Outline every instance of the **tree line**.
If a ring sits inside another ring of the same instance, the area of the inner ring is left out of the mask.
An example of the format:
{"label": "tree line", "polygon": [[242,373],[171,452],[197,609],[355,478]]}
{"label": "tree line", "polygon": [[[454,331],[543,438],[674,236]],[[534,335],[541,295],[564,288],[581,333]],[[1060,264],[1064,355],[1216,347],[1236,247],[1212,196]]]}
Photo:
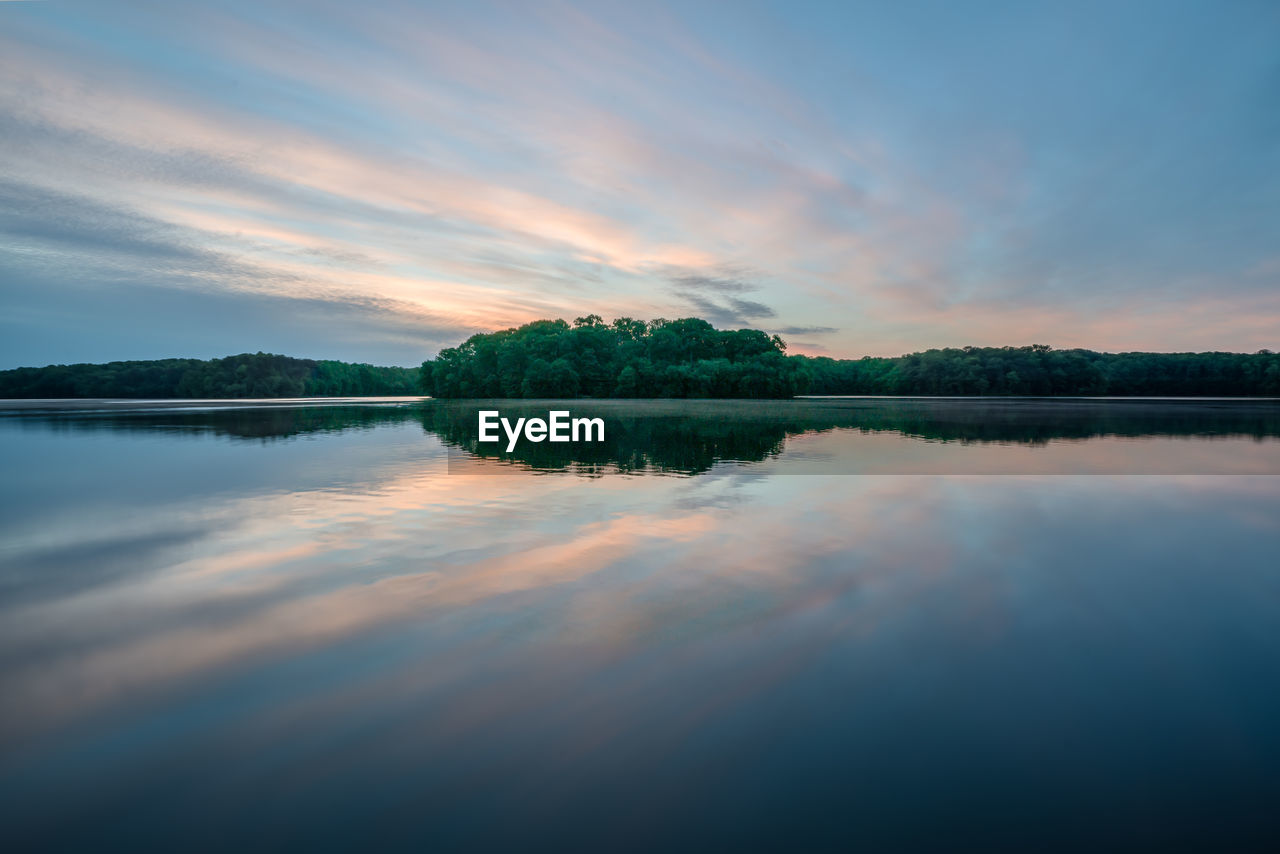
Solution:
{"label": "tree line", "polygon": [[233,398],[430,395],[442,398],[787,398],[797,395],[947,395],[1280,396],[1280,355],[1266,350],[1255,353],[1101,353],[1084,349],[1057,350],[1044,346],[933,349],[897,357],[847,360],[787,354],[782,338],[757,330],[719,330],[699,318],[643,321],[623,317],[607,323],[596,314],[574,320],[541,320],[511,329],[474,335],[417,368],[386,367],[258,353],[209,360],[179,359],[63,365],[0,371],[0,398]]}
{"label": "tree line", "polygon": [[698,318],[644,322],[624,317],[607,324],[596,314],[574,320],[544,320],[497,332],[477,334],[422,364],[421,379],[423,393],[442,398],[614,397],[619,398],[786,398],[799,394],[978,395],[1022,395],[1213,396],[1280,395],[1280,355],[1265,350],[1254,353],[1101,353],[1084,349],[1058,350],[1045,346],[931,349],[898,357],[847,360],[786,354],[783,339],[758,330],[718,330]]}
{"label": "tree line", "polygon": [[176,359],[61,365],[0,371],[0,398],[258,398],[344,396],[389,396],[418,394],[418,369],[347,363],[338,361],[301,359],[261,352],[208,360]]}
{"label": "tree line", "polygon": [[704,320],[694,318],[642,321],[624,317],[607,324],[594,313],[570,323],[562,319],[537,321],[517,328],[473,335],[457,347],[443,349],[436,358],[423,363],[421,377],[423,391],[440,398],[541,398],[545,397],[682,398],[788,398],[804,390],[804,365],[786,356],[783,339],[758,330],[717,330]]}
{"label": "tree line", "polygon": [[975,347],[934,349],[893,358],[865,358],[857,360],[793,357],[804,362],[808,394],[975,395],[1008,395],[1217,396],[1280,395],[1280,355],[1266,350],[1252,354],[1221,352],[1185,353],[1102,353],[1083,349],[1055,350],[1043,344],[1021,347]]}

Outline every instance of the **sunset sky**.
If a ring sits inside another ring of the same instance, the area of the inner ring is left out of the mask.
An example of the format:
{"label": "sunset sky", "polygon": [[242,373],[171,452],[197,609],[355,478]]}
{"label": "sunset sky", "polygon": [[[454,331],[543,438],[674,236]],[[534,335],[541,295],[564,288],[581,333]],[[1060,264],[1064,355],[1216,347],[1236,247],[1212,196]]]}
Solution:
{"label": "sunset sky", "polygon": [[412,366],[470,334],[552,316],[704,317],[717,325],[780,332],[795,352],[838,356],[889,355],[936,346],[1032,344],[1112,350],[1280,350],[1280,2],[870,3],[487,4],[0,2],[0,368],[63,362],[224,355],[251,350]]}

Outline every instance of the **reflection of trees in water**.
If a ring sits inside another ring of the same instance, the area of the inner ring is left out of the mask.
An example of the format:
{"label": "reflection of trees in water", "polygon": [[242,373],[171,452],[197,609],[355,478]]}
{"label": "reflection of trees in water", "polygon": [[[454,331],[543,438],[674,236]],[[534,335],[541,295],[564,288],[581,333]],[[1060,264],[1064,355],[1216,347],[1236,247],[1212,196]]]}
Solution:
{"label": "reflection of trees in water", "polygon": [[[781,453],[788,433],[787,424],[748,418],[715,418],[696,414],[700,404],[692,404],[685,413],[676,405],[655,402],[614,405],[610,402],[563,401],[548,404],[520,401],[516,406],[505,401],[491,406],[465,402],[445,402],[422,408],[424,430],[440,437],[446,444],[479,457],[517,461],[537,469],[596,468],[624,471],[662,470],[696,473],[709,469],[716,461],[759,461]],[[546,417],[549,409],[569,409],[575,417],[602,417],[605,422],[605,442],[533,443],[521,438],[513,452],[506,453],[507,439],[492,444],[478,441],[478,410],[496,408],[513,421],[520,417]]]}
{"label": "reflection of trees in water", "polygon": [[1085,439],[1106,436],[1143,437],[1168,436],[1245,436],[1260,438],[1280,435],[1280,402],[1158,401],[1122,400],[1097,401],[1081,400],[916,400],[870,401],[851,410],[847,424],[835,424],[874,431],[891,431],[928,440],[944,441],[1040,444],[1059,439]]}
{"label": "reflection of trees in water", "polygon": [[[447,444],[482,458],[507,459],[541,469],[611,466],[624,471],[651,469],[702,472],[718,461],[760,461],[782,452],[787,436],[841,429],[904,435],[928,441],[1043,445],[1051,440],[1120,436],[1246,436],[1260,438],[1280,435],[1280,402],[1225,402],[942,400],[907,400],[683,401],[566,401],[434,402],[421,409],[424,427]],[[602,443],[532,443],[521,439],[512,453],[505,452],[506,442],[478,442],[478,410],[499,409],[507,418],[544,417],[552,409],[570,409],[575,417],[604,417],[607,439]]]}
{"label": "reflection of trees in water", "polygon": [[407,407],[384,405],[338,405],[332,406],[282,407],[264,406],[194,410],[160,409],[151,411],[127,410],[106,412],[66,411],[35,414],[8,414],[9,418],[44,429],[62,432],[84,432],[163,433],[178,435],[214,435],[239,440],[274,441],[310,434],[336,433],[362,429],[372,429],[380,425],[415,420],[417,412]]}
{"label": "reflection of trees in water", "polygon": [[[480,458],[506,459],[540,469],[601,467],[621,471],[664,470],[700,473],[719,461],[761,461],[781,452],[789,435],[843,429],[900,434],[932,442],[1043,444],[1051,440],[1120,436],[1240,436],[1260,438],[1280,436],[1280,401],[1164,401],[861,399],[851,400],[733,401],[620,401],[598,400],[534,401],[434,401],[405,405],[350,405],[102,412],[13,413],[5,416],[41,429],[225,436],[234,440],[266,441],[415,422],[448,445]],[[478,443],[478,410],[497,409],[507,418],[546,416],[549,409],[569,409],[575,417],[603,417],[607,426],[604,443],[530,443],[522,438],[512,454],[505,453],[506,442]]]}

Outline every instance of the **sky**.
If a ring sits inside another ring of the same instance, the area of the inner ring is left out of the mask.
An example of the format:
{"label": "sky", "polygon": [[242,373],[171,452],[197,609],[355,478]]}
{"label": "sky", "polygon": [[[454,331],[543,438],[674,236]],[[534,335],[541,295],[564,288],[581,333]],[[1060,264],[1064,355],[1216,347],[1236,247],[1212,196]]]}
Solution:
{"label": "sky", "polygon": [[0,366],[269,352],[413,366],[471,335],[548,317],[704,317],[718,326],[781,333],[793,352],[834,356],[893,355],[932,347],[1025,345],[1154,351],[1280,349],[1280,2],[675,3],[105,2],[0,2]]}

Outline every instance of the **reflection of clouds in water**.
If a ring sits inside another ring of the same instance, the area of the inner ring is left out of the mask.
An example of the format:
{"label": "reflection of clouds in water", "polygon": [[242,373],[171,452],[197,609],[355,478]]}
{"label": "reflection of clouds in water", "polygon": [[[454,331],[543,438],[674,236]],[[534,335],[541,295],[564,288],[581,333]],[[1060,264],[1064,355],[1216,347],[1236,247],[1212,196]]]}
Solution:
{"label": "reflection of clouds in water", "polygon": [[[1177,518],[1213,501],[1218,525],[1277,525],[1256,503],[1277,497],[1270,479],[1182,479],[1175,490],[1145,478],[980,478],[893,477],[644,479],[468,478],[430,473],[386,479],[374,490],[325,490],[245,497],[208,508],[210,527],[184,558],[142,574],[113,577],[87,590],[5,609],[6,693],[25,700],[8,715],[8,728],[40,727],[165,683],[333,646],[377,630],[408,627],[447,614],[523,613],[542,636],[624,662],[661,650],[692,650],[722,644],[759,658],[752,680],[783,673],[817,651],[774,651],[780,632],[799,632],[798,644],[829,644],[834,636],[870,637],[946,591],[947,619],[962,619],[986,637],[1009,618],[1024,571],[1037,579],[1103,542],[1111,561],[1143,559],[1108,537],[1128,520],[1139,530],[1153,513]],[[155,529],[191,516],[192,507],[152,507]],[[463,632],[489,634],[482,621]]]}
{"label": "reflection of clouds in water", "polygon": [[[11,611],[5,621],[5,642],[29,654],[7,677],[14,691],[48,712],[121,695],[149,684],[265,653],[336,641],[388,620],[569,581],[600,570],[619,556],[633,554],[644,540],[681,540],[697,534],[706,522],[695,515],[670,518],[600,512],[589,505],[575,518],[544,523],[546,511],[566,508],[563,492],[582,488],[568,480],[538,482],[535,501],[528,501],[529,481],[415,475],[382,484],[375,494],[316,492],[250,498],[218,515],[239,519],[232,527],[212,526],[197,555],[160,572]],[[158,526],[167,518],[162,508],[153,508]],[[618,492],[618,485],[601,485],[596,492]]]}

